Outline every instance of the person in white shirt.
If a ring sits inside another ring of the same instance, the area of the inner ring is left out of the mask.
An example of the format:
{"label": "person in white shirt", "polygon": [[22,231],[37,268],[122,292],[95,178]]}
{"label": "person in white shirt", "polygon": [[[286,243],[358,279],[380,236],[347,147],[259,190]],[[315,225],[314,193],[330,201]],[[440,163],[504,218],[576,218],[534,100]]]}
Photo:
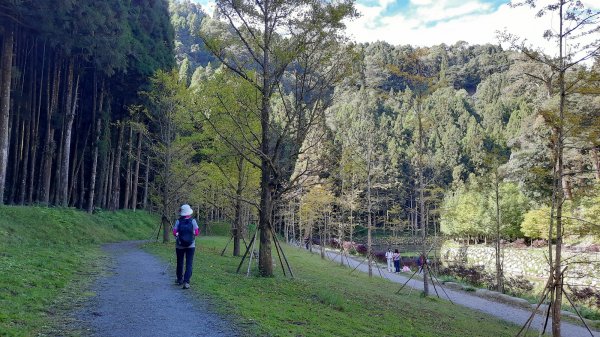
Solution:
{"label": "person in white shirt", "polygon": [[385,254],[385,255],[387,262],[387,268],[388,272],[392,272],[392,268],[393,254],[391,248],[388,248],[388,250]]}

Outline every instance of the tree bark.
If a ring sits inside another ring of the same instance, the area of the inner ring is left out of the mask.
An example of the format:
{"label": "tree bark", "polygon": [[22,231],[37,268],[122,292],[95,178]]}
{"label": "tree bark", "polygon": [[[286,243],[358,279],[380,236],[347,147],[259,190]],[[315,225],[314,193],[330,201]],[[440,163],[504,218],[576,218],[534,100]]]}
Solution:
{"label": "tree bark", "polygon": [[60,175],[60,194],[58,203],[65,207],[69,207],[69,181],[70,157],[71,147],[72,129],[77,107],[77,99],[80,75],[77,75],[75,86],[73,83],[75,61],[73,57],[69,60],[67,79],[67,88],[66,107],[65,126],[62,147],[62,154],[61,159],[62,161]]}
{"label": "tree bark", "polygon": [[0,95],[0,204],[3,203],[6,183],[7,168],[8,160],[8,150],[9,144],[8,131],[10,112],[10,100],[12,72],[14,37],[14,30],[10,26],[3,36],[2,53],[0,63],[1,72]]}
{"label": "tree bark", "polygon": [[116,151],[114,162],[114,171],[112,177],[113,182],[112,183],[112,200],[110,208],[112,212],[113,211],[117,210],[119,206],[120,194],[120,175],[122,146],[124,134],[124,124],[122,121],[121,123]]}
{"label": "tree bark", "polygon": [[90,177],[90,185],[88,201],[86,209],[88,213],[93,213],[96,181],[97,169],[98,160],[99,144],[101,129],[101,118],[98,118],[96,122],[96,126],[95,130],[96,136],[94,143],[94,146],[92,160],[92,165]]}
{"label": "tree bark", "polygon": [[233,256],[240,256],[240,237],[241,239],[240,231],[242,224],[241,213],[242,209],[242,197],[244,181],[244,158],[241,156],[239,156],[237,165],[238,169],[238,179],[236,191],[235,210],[235,214],[234,225],[232,229],[233,243]]}
{"label": "tree bark", "polygon": [[126,173],[126,179],[124,196],[123,207],[125,209],[130,209],[129,205],[131,188],[132,179],[131,174],[131,165],[132,151],[133,133],[133,129],[134,128],[130,127],[128,142],[127,158]]}
{"label": "tree bark", "polygon": [[111,148],[109,157],[108,168],[107,166],[106,185],[106,189],[104,194],[105,194],[103,202],[103,208],[109,208],[112,201],[113,185],[112,187],[113,182],[114,162],[115,157],[114,153]]}
{"label": "tree bark", "polygon": [[139,174],[141,157],[142,141],[142,134],[140,131],[138,134],[137,146],[136,163],[134,173],[133,185],[132,190],[132,209],[135,211],[137,207],[138,200],[139,180]]}
{"label": "tree bark", "polygon": [[[34,83],[39,87],[36,105],[35,121],[32,134],[31,149],[31,161],[29,179],[29,187],[27,199],[29,204],[33,204],[33,193],[34,189],[37,164],[37,155],[39,143],[39,127],[41,112],[44,77],[44,70],[46,66],[46,45],[44,41],[42,57],[42,62],[40,70],[40,80],[38,84],[37,79],[37,75],[34,75]],[[40,182],[38,178],[38,185]]]}
{"label": "tree bark", "polygon": [[30,152],[30,134],[32,129],[33,117],[29,122],[29,127],[24,127],[24,136],[25,140],[22,166],[21,178],[19,192],[20,190],[19,199],[19,204],[23,206],[25,202],[26,190],[26,185],[28,177],[29,154]]}
{"label": "tree bark", "polygon": [[148,211],[148,202],[147,204],[148,198],[149,180],[150,160],[150,156],[147,156],[146,160],[145,175],[144,185],[143,202],[143,209],[147,211]]}

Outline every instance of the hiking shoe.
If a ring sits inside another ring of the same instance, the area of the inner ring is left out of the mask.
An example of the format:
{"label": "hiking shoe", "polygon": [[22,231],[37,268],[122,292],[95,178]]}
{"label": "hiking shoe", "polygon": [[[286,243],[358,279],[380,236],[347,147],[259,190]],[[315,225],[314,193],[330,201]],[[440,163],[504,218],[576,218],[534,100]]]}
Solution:
{"label": "hiking shoe", "polygon": [[183,285],[183,289],[189,289],[190,288],[190,284],[188,283],[184,283]]}
{"label": "hiking shoe", "polygon": [[183,284],[183,281],[181,280],[176,280],[176,284],[180,286],[184,285]]}

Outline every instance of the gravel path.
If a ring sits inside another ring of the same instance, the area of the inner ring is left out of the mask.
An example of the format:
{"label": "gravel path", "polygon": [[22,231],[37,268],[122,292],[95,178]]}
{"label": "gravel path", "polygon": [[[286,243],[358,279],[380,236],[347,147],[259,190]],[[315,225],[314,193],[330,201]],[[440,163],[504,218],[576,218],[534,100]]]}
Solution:
{"label": "gravel path", "polygon": [[[444,287],[445,293],[438,286],[438,291],[441,298],[447,299],[449,297],[452,302],[459,305],[483,312],[516,324],[520,326],[525,323],[531,314],[531,311],[487,299],[477,296],[471,295],[463,291],[457,291]],[[423,287],[423,281],[412,279],[409,282],[409,275],[391,273],[387,272],[386,266],[380,269],[383,277],[391,281],[403,284],[408,281],[407,286],[403,291],[410,291],[410,288],[422,291]],[[585,327],[561,321],[562,335],[570,337],[580,337],[591,336]],[[367,263],[362,263],[352,258],[347,259],[343,258],[346,264],[350,263],[351,268],[367,273],[368,269]],[[531,329],[542,330],[544,320],[542,315],[536,315],[534,321],[531,326]],[[329,258],[339,263],[340,257],[338,252],[326,251]],[[429,288],[430,293],[435,297],[435,292],[431,284]],[[374,266],[373,271],[374,275],[379,276],[379,271]],[[593,336],[600,336],[600,332],[593,330]],[[549,321],[548,328],[551,328],[551,321]]]}
{"label": "gravel path", "polygon": [[106,245],[102,248],[113,259],[112,274],[99,280],[93,288],[97,295],[82,313],[82,319],[92,332],[94,336],[111,337],[150,336],[154,337],[169,336],[183,336],[187,337],[216,336],[231,337],[240,335],[231,325],[229,321],[210,311],[209,305],[194,297],[191,291],[184,290],[174,284],[173,267],[165,272],[166,264],[154,256],[141,250],[137,241]]}

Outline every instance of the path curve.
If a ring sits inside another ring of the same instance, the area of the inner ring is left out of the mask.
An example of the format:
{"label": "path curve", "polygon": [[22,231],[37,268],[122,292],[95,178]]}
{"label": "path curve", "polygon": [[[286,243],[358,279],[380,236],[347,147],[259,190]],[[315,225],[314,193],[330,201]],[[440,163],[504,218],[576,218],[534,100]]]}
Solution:
{"label": "path curve", "polygon": [[210,310],[208,304],[194,297],[191,291],[185,290],[174,284],[173,270],[166,270],[166,264],[153,255],[140,249],[140,242],[125,242],[102,246],[113,262],[111,266],[112,274],[98,280],[93,288],[97,295],[82,313],[82,318],[94,336],[111,337],[150,336],[154,337],[179,336],[192,337],[215,336],[231,337],[241,335],[232,326],[231,322]]}
{"label": "path curve", "polygon": [[[532,311],[523,309],[469,294],[463,291],[457,291],[444,287],[445,293],[437,287],[441,298],[446,299],[449,297],[452,302],[459,305],[492,315],[499,318],[516,324],[520,326],[524,324],[530,316]],[[407,286],[422,291],[423,287],[423,281],[413,279],[409,281],[409,277],[402,274],[389,273],[386,268],[381,268],[381,276],[393,282],[403,284],[408,281]],[[592,337],[585,327],[561,321],[561,331],[563,336],[574,337]],[[367,273],[368,269],[367,263],[362,263],[351,257],[349,259],[343,258],[346,265],[350,264],[350,268],[358,270]],[[539,331],[542,331],[543,318],[537,314],[530,328]],[[331,251],[327,250],[326,253],[331,260],[340,263],[340,257],[339,252]],[[593,337],[600,337],[600,332],[592,330]],[[373,275],[379,276],[379,271],[373,267]],[[433,287],[430,284],[430,293],[435,294]],[[551,326],[551,319],[548,323],[547,333]]]}

